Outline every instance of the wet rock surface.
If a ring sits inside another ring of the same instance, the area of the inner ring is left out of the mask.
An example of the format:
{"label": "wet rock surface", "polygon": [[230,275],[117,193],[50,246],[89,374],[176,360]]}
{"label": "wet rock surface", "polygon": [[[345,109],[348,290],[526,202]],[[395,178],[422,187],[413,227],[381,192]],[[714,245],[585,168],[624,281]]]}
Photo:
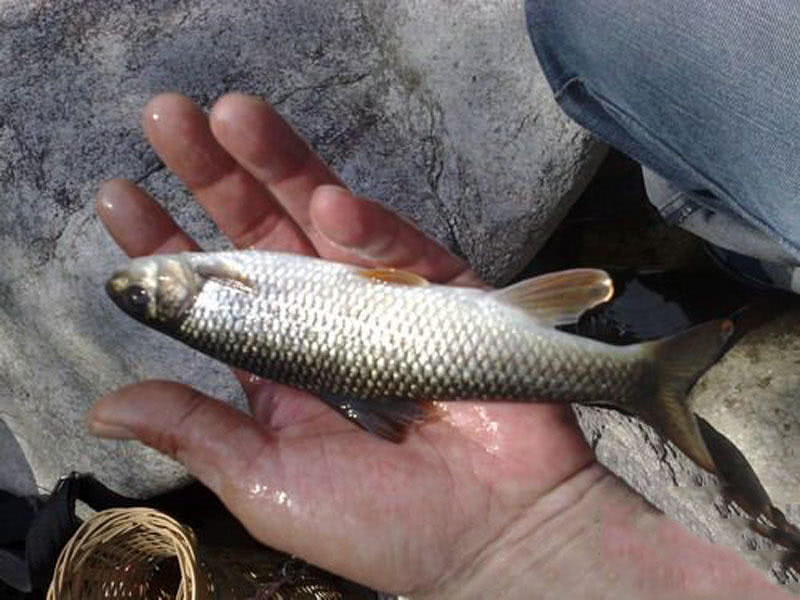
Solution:
{"label": "wet rock surface", "polygon": [[70,470],[90,471],[121,493],[147,495],[182,483],[184,472],[173,463],[137,445],[97,441],[86,434],[83,419],[89,404],[102,393],[133,380],[158,377],[182,380],[243,407],[241,394],[224,368],[134,324],[112,306],[102,291],[106,276],[122,259],[92,212],[93,195],[101,179],[124,176],[142,183],[207,249],[225,246],[216,231],[150,151],[138,128],[140,109],[153,94],[167,90],[182,91],[206,107],[230,89],[248,92],[270,99],[357,192],[382,200],[471,261],[490,282],[505,281],[535,253],[592,174],[605,150],[558,111],[527,40],[522,4],[515,1],[440,3],[337,2],[320,11],[318,3],[307,1],[236,2],[71,2],[0,3],[0,193],[5,209],[0,214],[0,354],[4,383],[0,392],[0,413],[28,458],[38,485],[46,490]]}

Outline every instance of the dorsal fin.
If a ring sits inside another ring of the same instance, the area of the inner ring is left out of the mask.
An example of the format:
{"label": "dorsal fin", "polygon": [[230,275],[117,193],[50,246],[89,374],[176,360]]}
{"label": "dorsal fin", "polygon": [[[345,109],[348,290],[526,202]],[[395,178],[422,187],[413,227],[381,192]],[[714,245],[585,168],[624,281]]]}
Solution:
{"label": "dorsal fin", "polygon": [[358,271],[357,274],[362,277],[373,280],[377,282],[403,285],[416,286],[427,285],[429,282],[421,276],[411,272],[392,268],[372,268]]}
{"label": "dorsal fin", "polygon": [[542,324],[553,326],[575,323],[585,311],[610,299],[613,295],[613,283],[607,272],[597,269],[572,269],[543,275],[526,280],[490,293],[499,301],[523,310]]}

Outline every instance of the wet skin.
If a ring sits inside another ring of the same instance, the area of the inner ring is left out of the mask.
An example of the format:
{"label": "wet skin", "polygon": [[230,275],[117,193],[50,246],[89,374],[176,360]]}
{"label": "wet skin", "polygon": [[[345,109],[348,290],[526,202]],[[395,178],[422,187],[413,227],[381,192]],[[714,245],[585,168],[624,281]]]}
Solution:
{"label": "wet skin", "polygon": [[[597,463],[568,410],[564,406],[459,403],[447,406],[443,418],[417,428],[398,446],[357,429],[307,393],[235,372],[247,394],[252,414],[245,414],[176,382],[146,381],[117,390],[98,401],[88,416],[89,428],[99,436],[139,440],[179,460],[217,494],[258,540],[377,589],[423,598],[517,598],[734,598],[792,599],[730,550],[705,542],[655,510]],[[407,223],[368,200],[354,197],[271,107],[251,97],[231,93],[217,102],[209,117],[180,95],[159,95],[148,104],[142,120],[146,135],[167,166],[191,189],[199,203],[236,246],[285,250],[368,266],[393,266],[413,271],[433,281],[476,286],[482,283],[463,263]],[[97,211],[114,240],[130,256],[198,249],[196,245],[148,195],[128,181],[106,181],[98,194]]]}

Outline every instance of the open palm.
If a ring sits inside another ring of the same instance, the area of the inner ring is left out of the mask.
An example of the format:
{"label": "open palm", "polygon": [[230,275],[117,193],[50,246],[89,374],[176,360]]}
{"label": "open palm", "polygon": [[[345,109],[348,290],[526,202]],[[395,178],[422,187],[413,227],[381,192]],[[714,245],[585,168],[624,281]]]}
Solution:
{"label": "open palm", "polygon": [[[90,415],[90,428],[101,436],[138,439],[178,459],[223,500],[257,539],[350,578],[384,590],[440,597],[448,594],[479,597],[508,578],[527,576],[515,570],[543,568],[556,577],[585,526],[580,518],[594,494],[619,503],[595,512],[598,519],[623,525],[634,512],[674,535],[671,526],[682,533],[681,544],[702,555],[711,547],[661,519],[596,463],[567,406],[452,403],[443,408],[441,418],[412,430],[404,443],[395,445],[362,432],[308,393],[236,372],[249,398],[251,416],[178,383],[150,381],[128,386],[99,401]],[[282,119],[268,105],[239,94],[220,99],[209,118],[183,96],[165,95],[153,99],[144,113],[146,135],[169,168],[182,179],[208,214],[237,247],[291,251],[349,263],[398,267],[419,273],[430,280],[458,285],[481,285],[467,266],[410,225],[374,203],[354,197]],[[106,182],[98,198],[98,212],[115,241],[131,256],[196,249],[196,245],[149,196],[127,181]],[[758,575],[733,560],[729,573],[749,585],[764,586]],[[511,557],[523,551],[524,561]]]}

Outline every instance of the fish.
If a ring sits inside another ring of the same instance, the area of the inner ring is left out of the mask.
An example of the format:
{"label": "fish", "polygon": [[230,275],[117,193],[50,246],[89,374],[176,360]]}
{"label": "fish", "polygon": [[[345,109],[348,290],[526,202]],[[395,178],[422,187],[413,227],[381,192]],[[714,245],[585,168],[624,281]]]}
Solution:
{"label": "fish", "polygon": [[314,393],[350,421],[375,434],[398,443],[409,427],[431,418],[436,402],[463,400],[574,403],[616,408],[644,420],[704,469],[715,473],[715,465],[686,399],[689,389],[723,352],[734,328],[730,320],[713,320],[664,339],[623,346],[611,345],[558,330],[557,326],[575,323],[585,311],[611,299],[614,283],[604,270],[581,268],[545,274],[494,290],[433,284],[415,273],[391,268],[367,268],[282,252],[242,250],[219,252],[192,252],[136,258],[109,278],[105,290],[116,305],[133,318],[231,366]]}

